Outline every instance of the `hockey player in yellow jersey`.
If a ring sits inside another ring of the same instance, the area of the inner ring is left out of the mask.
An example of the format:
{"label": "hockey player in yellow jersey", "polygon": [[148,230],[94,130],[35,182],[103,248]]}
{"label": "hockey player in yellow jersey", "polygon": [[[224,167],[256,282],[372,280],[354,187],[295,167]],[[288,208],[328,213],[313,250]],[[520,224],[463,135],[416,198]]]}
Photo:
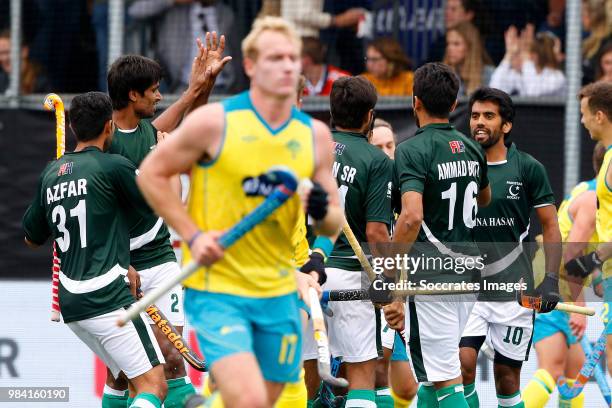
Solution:
{"label": "hockey player in yellow jersey", "polygon": [[[581,105],[582,123],[589,132],[592,139],[601,143],[606,147],[603,163],[596,180],[597,207],[596,222],[596,227],[599,243],[595,251],[574,259],[566,264],[567,272],[571,275],[582,277],[588,276],[597,266],[602,270],[604,281],[604,299],[606,303],[612,302],[612,254],[612,119],[612,83],[599,82],[588,85],[582,89],[579,96]],[[607,337],[607,352],[608,368],[612,373],[612,325],[606,325]]]}
{"label": "hockey player in yellow jersey", "polygon": [[[291,238],[300,213],[305,210],[315,221],[317,234],[332,236],[337,233],[343,219],[335,182],[331,174],[333,155],[330,132],[326,126],[294,108],[296,86],[300,69],[300,41],[291,25],[281,19],[269,17],[256,21],[251,32],[242,43],[245,70],[251,81],[251,90],[221,102],[205,106],[191,113],[167,141],[152,152],[142,164],[138,181],[149,203],[186,241],[185,258],[193,260],[204,266],[183,283],[187,286],[185,304],[186,314],[195,329],[225,407],[272,407],[286,382],[297,382],[300,371],[301,334],[296,289],[303,293],[307,285],[319,287],[313,278],[295,271],[292,259],[295,250]],[[315,183],[313,189],[300,197],[293,197],[229,249],[224,251],[217,242],[219,236],[262,202],[267,180],[263,175],[274,165],[285,165],[299,178],[311,178]],[[170,194],[170,176],[189,170],[192,178],[187,210]]]}
{"label": "hockey player in yellow jersey", "polygon": [[[586,316],[578,314],[569,314],[559,311],[553,311],[547,314],[536,314],[534,332],[532,341],[536,349],[538,360],[538,369],[522,393],[526,408],[541,408],[545,406],[556,386],[557,380],[563,374],[571,385],[584,363],[584,353],[578,341],[586,329]],[[558,214],[559,226],[563,242],[565,243],[563,258],[568,261],[590,251],[598,242],[595,223],[597,200],[595,189],[596,178],[589,181],[584,181],[575,186],[559,207]],[[573,284],[567,278],[565,270],[561,267],[560,292],[563,300],[583,302],[583,297],[580,292],[583,286],[579,284]],[[605,151],[603,145],[597,144],[593,152],[593,167],[596,175],[601,167]],[[568,401],[560,396],[559,405],[574,408],[581,408],[584,404],[584,393]],[[539,249],[534,260],[534,271],[544,271],[544,254],[542,249]]]}

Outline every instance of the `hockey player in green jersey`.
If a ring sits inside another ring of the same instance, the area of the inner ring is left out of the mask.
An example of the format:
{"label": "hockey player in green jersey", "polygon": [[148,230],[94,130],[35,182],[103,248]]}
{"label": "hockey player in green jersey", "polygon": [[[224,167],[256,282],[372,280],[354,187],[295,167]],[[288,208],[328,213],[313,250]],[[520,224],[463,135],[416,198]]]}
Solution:
{"label": "hockey player in green jersey", "polygon": [[59,300],[64,322],[106,365],[116,379],[121,370],[130,381],[135,397],[132,407],[160,407],[167,391],[163,370],[164,359],[151,329],[143,318],[138,318],[121,328],[117,327],[116,322],[124,308],[135,301],[125,281],[130,261],[128,221],[137,212],[141,217],[153,214],[136,186],[136,167],[122,156],[103,153],[110,143],[113,130],[111,99],[103,93],[92,92],[74,97],[70,111],[70,125],[77,139],[76,149],[48,165],[42,173],[34,201],[24,214],[23,225],[27,244],[42,245],[50,235],[56,241],[61,267],[59,279]]}
{"label": "hockey player in green jersey", "polygon": [[[159,90],[162,71],[158,63],[142,56],[130,55],[120,57],[110,67],[108,75],[108,88],[113,104],[113,120],[117,128],[109,151],[126,157],[137,167],[165,135],[176,128],[185,114],[206,102],[213,87],[215,78],[231,58],[223,57],[224,37],[218,39],[214,33],[206,36],[206,47],[198,41],[200,52],[193,62],[189,87],[180,98],[155,119],[151,121],[161,97]],[[140,274],[142,289],[144,293],[157,287],[164,280],[180,271],[170,240],[169,230],[161,218],[153,216],[133,220],[130,234],[131,254],[131,264]],[[166,359],[165,372],[169,389],[165,408],[178,408],[195,390],[187,376],[183,359],[161,332],[156,330],[156,335]],[[184,325],[183,290],[179,284],[155,303],[181,334]],[[107,375],[107,390],[111,393],[122,390],[124,385]],[[180,182],[176,177],[176,194],[180,195]],[[102,405],[106,408],[114,408],[114,405]]]}
{"label": "hockey player in green jersey", "polygon": [[[489,169],[488,174],[492,190],[492,199],[490,205],[478,212],[474,229],[475,237],[487,255],[484,269],[481,273],[481,288],[492,282],[501,284],[516,283],[522,277],[529,281],[527,286],[532,287],[532,274],[524,272],[531,271],[531,257],[528,249],[530,216],[533,209],[542,225],[546,256],[546,275],[543,282],[536,288],[536,293],[543,297],[541,312],[545,313],[553,310],[558,300],[558,273],[560,262],[560,252],[551,250],[561,241],[554,198],[544,166],[530,155],[517,149],[514,143],[508,141],[514,117],[514,106],[510,97],[503,91],[492,88],[479,88],[470,98],[470,127],[472,136],[485,150]],[[520,374],[522,362],[527,360],[533,332],[534,310],[521,307],[516,300],[517,294],[513,292],[482,290],[478,301],[474,307],[462,335],[460,346],[463,379],[466,395],[470,408],[479,407],[474,381],[478,351],[487,337],[495,350],[494,371],[499,407],[524,407],[520,392]]]}
{"label": "hockey player in green jersey", "polygon": [[[393,242],[409,248],[415,242],[427,244],[432,256],[444,257],[448,254],[467,259],[477,250],[472,231],[478,205],[487,205],[490,199],[490,190],[484,153],[477,143],[454,129],[449,122],[449,114],[456,107],[459,80],[447,65],[429,62],[415,71],[413,94],[413,108],[419,128],[415,136],[398,145],[395,154],[395,168],[401,194],[402,209],[394,231]],[[422,384],[418,392],[418,406],[433,406],[448,407],[468,407],[464,396],[460,368],[458,343],[473,304],[474,295],[464,295],[431,297],[415,296],[407,299],[405,326],[411,364],[418,381]],[[461,274],[454,271],[419,271],[415,272],[433,282],[460,283],[470,279],[469,274]],[[388,281],[396,278],[386,270],[381,279]],[[457,253],[457,247],[469,250],[467,254]]]}

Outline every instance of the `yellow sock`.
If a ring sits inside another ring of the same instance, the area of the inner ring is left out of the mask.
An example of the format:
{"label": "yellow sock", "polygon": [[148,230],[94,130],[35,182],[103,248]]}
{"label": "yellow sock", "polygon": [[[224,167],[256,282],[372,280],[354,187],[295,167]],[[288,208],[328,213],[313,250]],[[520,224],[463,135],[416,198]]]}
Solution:
{"label": "yellow sock", "polygon": [[302,368],[299,380],[294,383],[287,383],[284,388],[275,405],[275,408],[305,408],[307,405],[307,391],[304,378],[304,371]]}
{"label": "yellow sock", "polygon": [[215,391],[208,397],[204,405],[205,408],[224,408],[224,405],[219,392]]}
{"label": "yellow sock", "polygon": [[411,400],[407,400],[400,397],[394,392],[392,388],[390,388],[391,397],[393,398],[394,404],[394,408],[408,408],[410,405],[412,401]]}
{"label": "yellow sock", "polygon": [[204,383],[202,386],[202,395],[207,398],[211,396],[212,395],[211,382],[211,378],[209,373],[208,375],[206,375]]}
{"label": "yellow sock", "polygon": [[[584,404],[584,391],[576,397],[572,399],[568,400],[563,398],[559,395],[559,408],[583,408]],[[572,387],[575,381],[574,379],[567,379],[566,381],[569,387]]]}
{"label": "yellow sock", "polygon": [[550,397],[550,394],[554,391],[556,384],[552,376],[544,369],[539,369],[535,372],[534,376],[524,389],[522,393],[522,397],[526,408],[543,408],[546,404]]}

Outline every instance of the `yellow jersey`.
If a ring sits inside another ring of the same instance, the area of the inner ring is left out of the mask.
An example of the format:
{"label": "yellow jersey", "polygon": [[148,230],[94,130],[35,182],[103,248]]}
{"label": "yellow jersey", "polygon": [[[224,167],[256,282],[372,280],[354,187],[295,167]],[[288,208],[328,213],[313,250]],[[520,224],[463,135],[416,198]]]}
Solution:
{"label": "yellow jersey", "polygon": [[[603,163],[598,174],[596,188],[598,204],[596,227],[599,238],[599,242],[612,242],[612,186],[608,185],[606,181],[606,176],[612,161],[612,145],[609,145],[605,154]],[[608,259],[602,266],[602,270],[604,279],[612,277],[612,259]]]}
{"label": "yellow jersey", "polygon": [[[558,222],[561,235],[561,241],[566,243],[573,226],[574,221],[570,215],[569,208],[576,198],[586,191],[595,191],[596,183],[596,179],[588,181],[584,181],[575,186],[570,193],[563,201],[560,205],[558,211]],[[542,236],[538,235],[536,238],[539,248],[533,261],[534,269],[536,273],[536,284],[540,283],[544,276],[544,272],[545,268],[544,263],[545,258],[542,246]],[[567,301],[573,298],[566,277],[566,271],[561,263],[560,270],[560,276],[562,277],[559,282],[561,297]],[[586,251],[593,251],[598,240],[596,231],[589,240],[590,244]],[[590,284],[590,278],[584,282],[585,287]]]}
{"label": "yellow jersey", "polygon": [[294,254],[293,256],[294,266],[299,269],[308,261],[309,257],[309,244],[307,238],[307,231],[305,214],[302,213],[295,226],[292,238],[292,242],[294,246]]}
{"label": "yellow jersey", "polygon": [[[272,129],[255,109],[247,91],[223,101],[225,128],[222,144],[217,156],[212,161],[196,163],[191,170],[191,183],[187,206],[189,214],[202,231],[229,229],[265,200],[264,196],[247,196],[243,188],[244,179],[261,176],[274,166],[280,165],[289,167],[299,179],[312,176],[315,162],[314,137],[311,117],[293,107],[288,121],[276,129]],[[285,295],[296,290],[293,258],[295,254],[294,234],[296,226],[304,212],[298,196],[294,195],[265,220],[225,251],[224,257],[211,266],[200,268],[183,282],[186,287],[204,291],[250,297],[265,298]],[[188,247],[183,244],[184,262],[190,262],[191,255]]]}

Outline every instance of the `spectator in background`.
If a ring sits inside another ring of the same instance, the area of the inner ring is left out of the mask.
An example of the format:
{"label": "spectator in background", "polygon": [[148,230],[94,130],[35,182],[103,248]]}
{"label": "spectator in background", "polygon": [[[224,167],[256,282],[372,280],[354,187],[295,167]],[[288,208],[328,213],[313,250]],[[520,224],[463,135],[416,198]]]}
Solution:
{"label": "spectator in background", "polygon": [[325,64],[325,48],[318,38],[312,37],[306,37],[302,39],[302,72],[306,79],[304,95],[314,96],[315,95],[330,95],[333,82],[340,77],[351,75],[346,71],[342,70],[332,65]]}
{"label": "spectator in background", "polygon": [[409,59],[405,54],[401,46],[396,40],[389,38],[378,38],[369,44],[366,51],[366,72],[362,75],[367,79],[374,84],[379,96],[403,96],[412,95],[413,79],[413,72],[409,70],[411,64]]}
{"label": "spectator in background", "polygon": [[608,42],[602,49],[599,54],[599,58],[598,63],[596,69],[596,80],[601,81],[612,82],[612,42]]}
{"label": "spectator in background", "polygon": [[[29,59],[29,46],[24,43],[21,49],[21,77],[20,94],[45,93],[50,92],[50,89],[47,78],[41,66]],[[11,55],[11,41],[10,30],[4,30],[0,32],[0,93],[5,93],[9,85],[10,74],[12,70]]]}
{"label": "spectator in background", "polygon": [[506,53],[502,61],[495,71],[491,79],[490,86],[502,90],[511,95],[528,96],[563,96],[566,89],[566,79],[564,73],[559,68],[559,57],[561,45],[560,41],[554,34],[546,32],[539,33],[534,36],[534,25],[528,24],[521,32],[520,39],[516,27],[512,26],[508,29],[505,36],[506,48]]}
{"label": "spectator in background", "polygon": [[374,122],[372,131],[370,137],[370,143],[375,146],[381,149],[390,159],[394,160],[394,154],[396,146],[395,135],[392,127],[390,123],[380,118],[376,118]]}
{"label": "spectator in background", "polygon": [[[481,0],[447,0],[444,9],[444,20],[446,32],[454,28],[458,25],[465,22],[469,22],[475,25],[479,30],[482,37],[483,32],[481,27],[476,26],[476,23],[483,24],[487,24],[487,19],[483,14]],[[437,62],[443,60],[446,48],[446,36],[440,36],[429,46],[427,62]]]}
{"label": "spectator in background", "polygon": [[393,37],[399,41],[405,53],[410,56],[414,68],[420,66],[427,58],[429,45],[439,38],[444,36],[445,31],[443,14],[444,15],[443,1],[437,0],[424,0],[420,1],[410,0],[378,0],[373,3],[374,37]]}
{"label": "spectator in background", "polygon": [[458,76],[461,83],[459,95],[469,95],[479,87],[488,85],[494,70],[491,60],[484,48],[481,38],[478,31],[474,25],[468,22],[463,22],[448,31],[446,35],[447,46],[443,62],[452,67]]}
{"label": "spectator in background", "polygon": [[313,37],[318,38],[320,30],[332,27],[342,28],[345,27],[356,27],[361,19],[365,17],[365,10],[361,8],[351,8],[338,15],[333,15],[329,13],[323,12],[323,0],[281,0],[280,8],[282,17],[294,23],[298,34],[303,37]]}
{"label": "spectator in background", "polygon": [[[164,69],[170,93],[184,88],[188,85],[192,62],[199,52],[194,39],[199,38],[204,42],[206,32],[216,32],[220,35],[234,32],[234,16],[230,7],[217,0],[136,0],[128,9],[129,16],[135,19],[145,19],[156,17],[157,31],[157,37],[155,49],[155,57],[160,63]],[[235,62],[230,61],[215,80],[215,93],[234,93],[234,81],[237,75],[236,71],[243,68],[236,66]],[[232,56],[239,54],[239,39],[234,35],[228,35],[226,39],[224,55]]]}
{"label": "spectator in background", "polygon": [[588,37],[584,40],[582,45],[583,51],[583,83],[587,84],[595,80],[595,74],[598,58],[598,54],[608,41],[612,41],[612,0],[582,0],[582,17],[583,29],[589,33]]}

